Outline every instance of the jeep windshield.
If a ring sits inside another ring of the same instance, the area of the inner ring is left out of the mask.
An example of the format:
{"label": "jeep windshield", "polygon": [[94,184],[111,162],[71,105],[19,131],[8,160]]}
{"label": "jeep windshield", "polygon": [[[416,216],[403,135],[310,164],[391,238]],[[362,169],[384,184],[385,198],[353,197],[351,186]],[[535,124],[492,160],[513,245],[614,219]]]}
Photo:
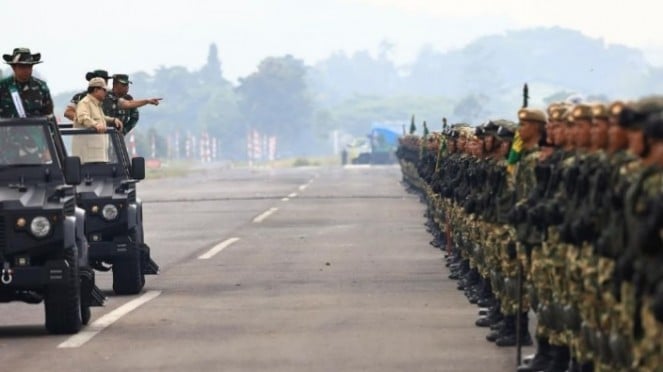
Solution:
{"label": "jeep windshield", "polygon": [[118,163],[117,150],[113,142],[108,133],[98,133],[85,129],[62,132],[63,141],[69,156],[79,156],[82,164],[97,163],[103,163],[114,164]]}
{"label": "jeep windshield", "polygon": [[15,125],[6,125],[0,126],[0,168],[10,167],[27,166],[48,165],[53,163],[54,156],[49,145],[47,129],[42,125],[20,124]]}

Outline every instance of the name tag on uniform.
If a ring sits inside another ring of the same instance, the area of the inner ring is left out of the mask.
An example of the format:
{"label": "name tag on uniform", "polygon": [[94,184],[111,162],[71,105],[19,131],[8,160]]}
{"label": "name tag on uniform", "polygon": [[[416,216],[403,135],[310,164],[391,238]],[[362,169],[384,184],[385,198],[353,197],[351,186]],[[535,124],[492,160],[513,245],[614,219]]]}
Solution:
{"label": "name tag on uniform", "polygon": [[10,87],[10,91],[13,102],[16,110],[20,118],[26,118],[26,114],[23,106],[21,98],[16,88],[14,87]]}

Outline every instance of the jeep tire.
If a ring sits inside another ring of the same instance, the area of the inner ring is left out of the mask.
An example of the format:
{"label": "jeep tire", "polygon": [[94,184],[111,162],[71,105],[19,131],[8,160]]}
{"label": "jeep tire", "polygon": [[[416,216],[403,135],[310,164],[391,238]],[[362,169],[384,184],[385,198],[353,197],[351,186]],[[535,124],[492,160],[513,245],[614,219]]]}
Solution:
{"label": "jeep tire", "polygon": [[121,295],[127,295],[138,294],[144,286],[145,280],[141,265],[141,258],[140,251],[134,248],[130,250],[127,256],[115,260],[112,267],[113,279],[113,289],[116,294]]}
{"label": "jeep tire", "polygon": [[62,283],[48,285],[44,294],[45,318],[45,326],[49,333],[56,334],[73,334],[78,332],[82,328],[80,284],[78,260],[75,253],[75,249],[65,249],[65,259],[68,264],[69,268],[65,273]]}

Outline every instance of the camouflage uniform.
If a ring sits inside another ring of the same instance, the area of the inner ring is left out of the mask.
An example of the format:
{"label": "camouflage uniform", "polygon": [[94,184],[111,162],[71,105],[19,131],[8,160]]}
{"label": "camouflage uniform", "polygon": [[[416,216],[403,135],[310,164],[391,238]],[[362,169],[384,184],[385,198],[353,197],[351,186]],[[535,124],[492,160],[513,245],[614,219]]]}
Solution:
{"label": "camouflage uniform", "polygon": [[109,90],[103,102],[103,110],[109,116],[117,118],[123,122],[123,133],[126,134],[130,132],[136,125],[139,119],[139,111],[136,109],[122,109],[119,105],[119,99],[129,100],[133,100],[132,96],[128,94],[122,97],[118,97],[115,93]]}
{"label": "camouflage uniform", "polygon": [[11,94],[12,89],[18,91],[22,101],[24,110],[27,117],[45,116],[53,114],[53,103],[49,89],[46,83],[39,79],[32,77],[25,83],[17,82],[12,75],[4,79],[0,80],[0,118],[18,118],[19,116],[13,101]]}

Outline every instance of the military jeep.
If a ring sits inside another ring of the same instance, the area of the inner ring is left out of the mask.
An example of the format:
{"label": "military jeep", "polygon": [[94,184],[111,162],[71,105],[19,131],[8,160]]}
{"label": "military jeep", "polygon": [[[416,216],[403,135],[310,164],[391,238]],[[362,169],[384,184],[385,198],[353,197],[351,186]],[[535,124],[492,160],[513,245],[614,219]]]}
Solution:
{"label": "military jeep", "polygon": [[80,182],[80,160],[75,157],[65,157],[57,125],[52,120],[46,118],[0,119],[0,302],[20,301],[36,304],[45,302],[45,326],[50,333],[61,334],[77,333],[90,319],[90,306],[101,306],[105,298],[95,285],[94,272],[88,264],[88,249],[84,234],[84,212],[76,207],[75,185]]}
{"label": "military jeep", "polygon": [[70,125],[60,125],[63,138],[71,153],[81,158],[81,183],[77,188],[77,205],[86,211],[86,229],[85,233],[90,245],[89,258],[92,267],[100,271],[112,271],[114,293],[123,295],[140,293],[145,283],[145,275],[157,274],[160,267],[150,258],[150,248],[144,241],[142,217],[142,204],[136,195],[136,183],[145,178],[145,160],[139,156],[130,160],[123,137],[119,131],[109,127],[106,133],[100,134],[93,129],[81,128],[74,128]]}

